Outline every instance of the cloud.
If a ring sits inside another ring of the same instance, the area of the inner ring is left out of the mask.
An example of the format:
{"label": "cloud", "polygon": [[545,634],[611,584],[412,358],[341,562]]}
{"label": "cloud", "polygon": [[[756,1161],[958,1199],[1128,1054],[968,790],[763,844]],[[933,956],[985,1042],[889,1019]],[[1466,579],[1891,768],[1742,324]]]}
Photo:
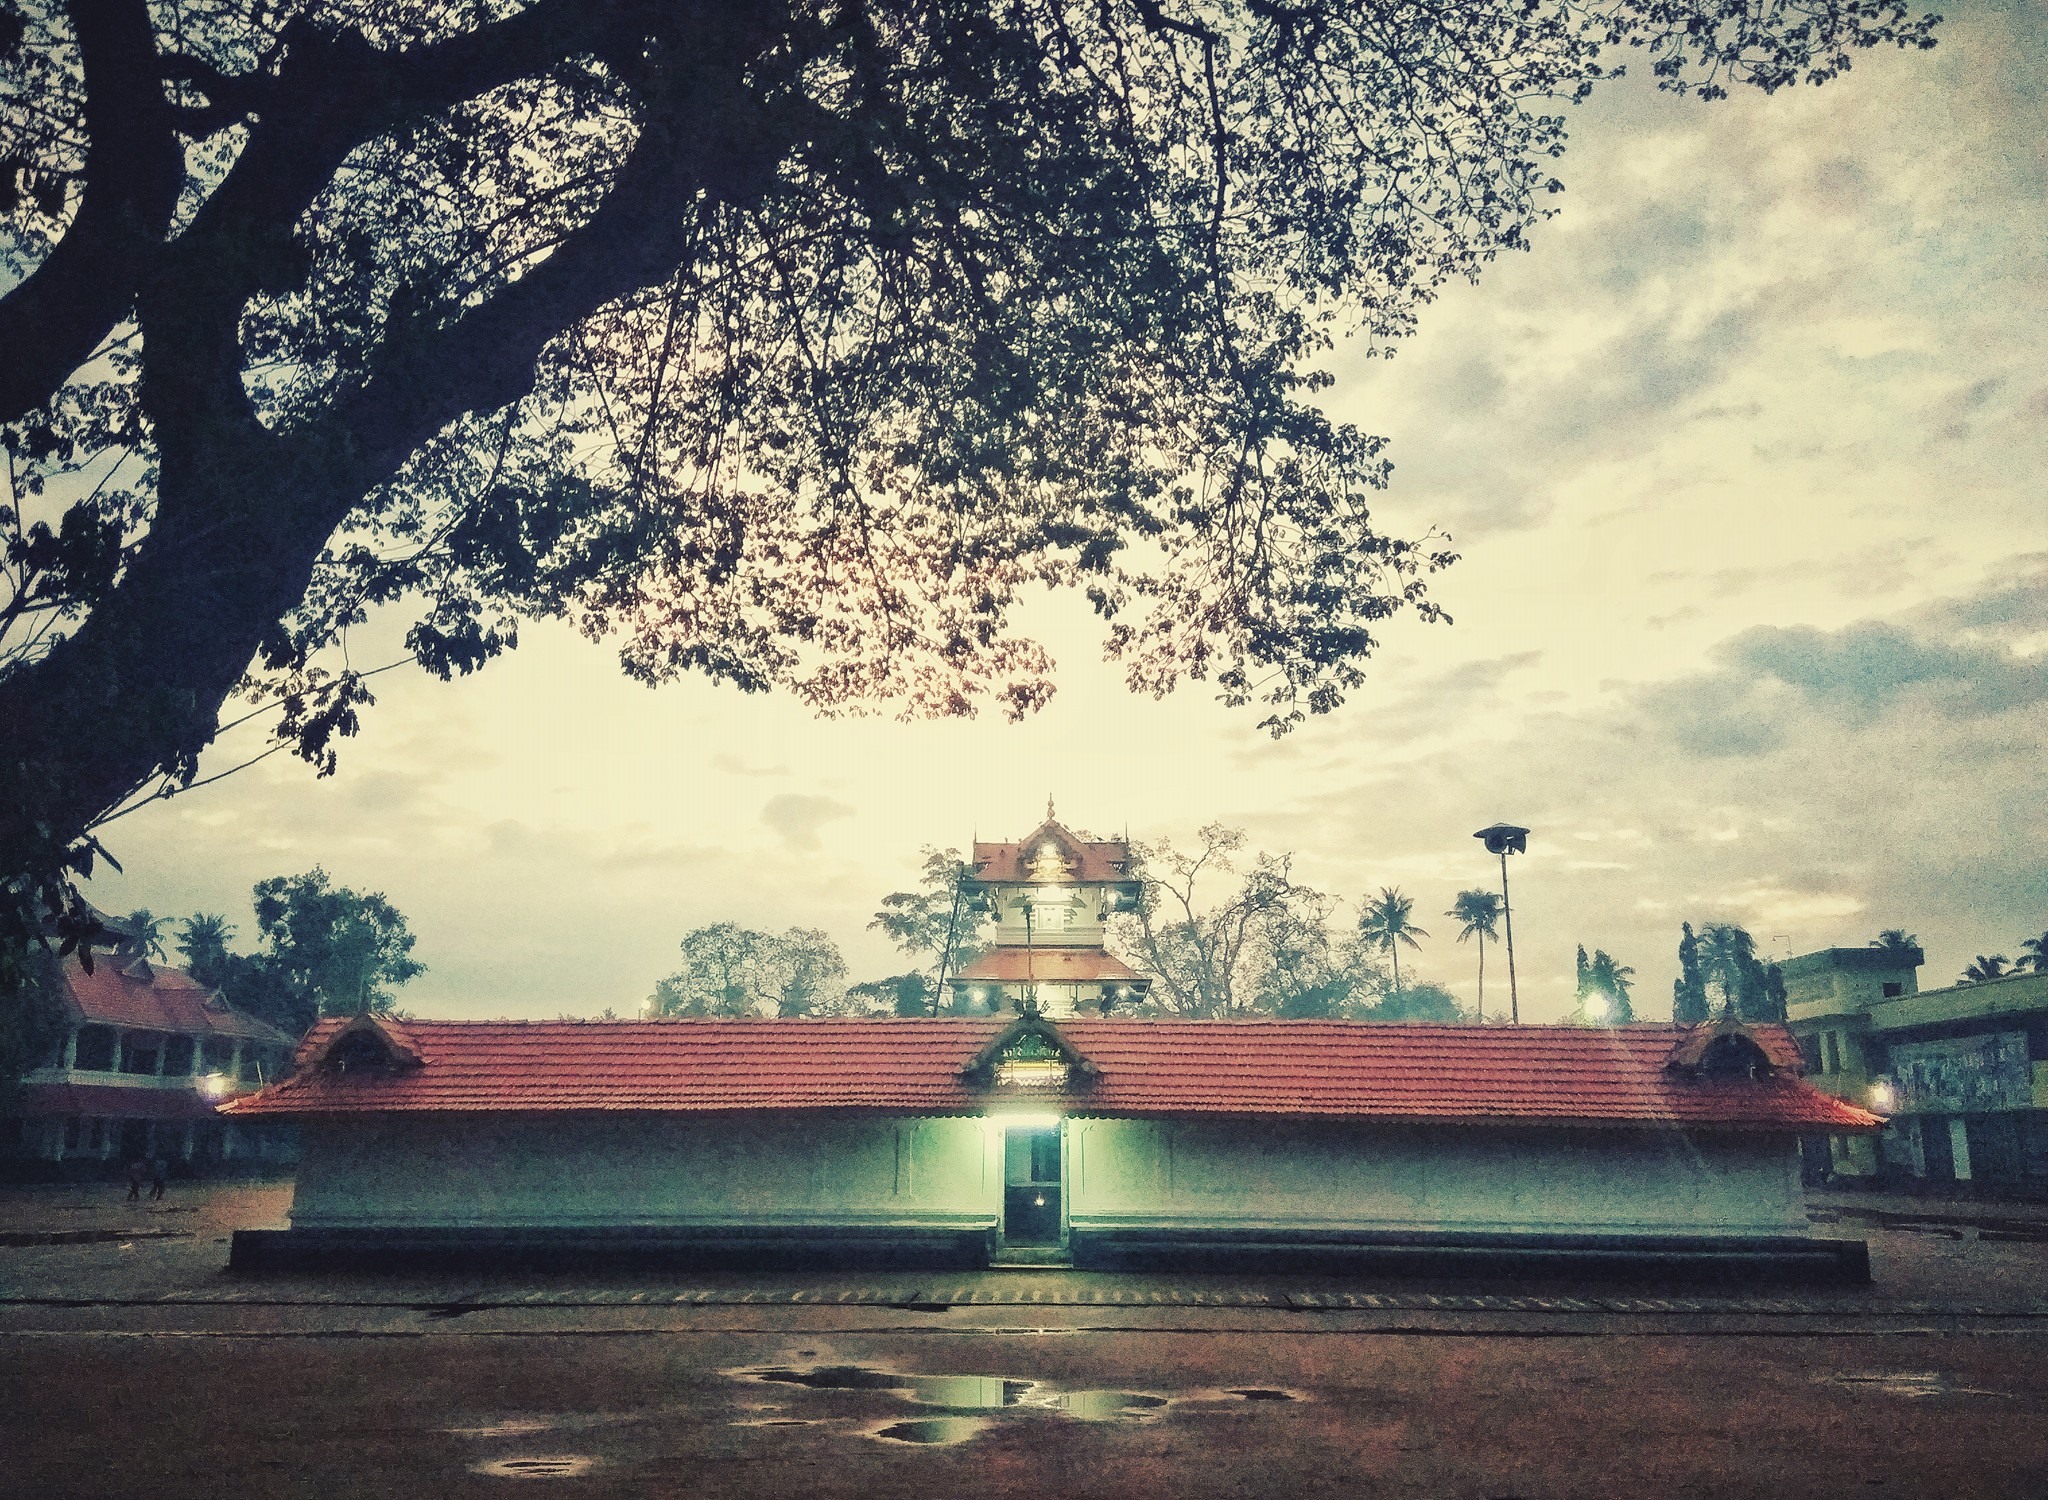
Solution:
{"label": "cloud", "polygon": [[781,837],[787,847],[794,850],[812,850],[821,847],[819,831],[828,821],[853,816],[854,809],[830,797],[793,794],[781,794],[769,800],[762,809],[761,820]]}
{"label": "cloud", "polygon": [[727,752],[719,752],[711,757],[710,763],[713,769],[729,774],[753,778],[785,776],[790,774],[789,767],[782,763],[758,766],[749,765],[740,757]]}
{"label": "cloud", "polygon": [[[1764,755],[1784,747],[1802,709],[1856,730],[1907,713],[1940,722],[1992,717],[2048,700],[2048,656],[2018,654],[2000,643],[1968,639],[1936,627],[1869,619],[1831,631],[1809,626],[1761,626],[1742,632],[1713,651],[1717,669],[1644,688],[1636,697],[1644,718],[1683,749],[1704,757]],[[1945,625],[1964,618],[1977,627],[2030,624],[2031,609],[2017,598],[1943,603],[1922,613]]]}

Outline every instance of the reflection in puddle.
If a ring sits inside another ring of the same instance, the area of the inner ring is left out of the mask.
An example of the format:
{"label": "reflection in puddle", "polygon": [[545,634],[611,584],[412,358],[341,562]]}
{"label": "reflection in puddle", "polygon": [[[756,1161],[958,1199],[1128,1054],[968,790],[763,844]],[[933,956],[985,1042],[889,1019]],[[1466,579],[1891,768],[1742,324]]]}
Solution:
{"label": "reflection in puddle", "polygon": [[559,1478],[576,1477],[587,1473],[596,1466],[596,1458],[580,1455],[549,1455],[492,1460],[474,1465],[473,1472],[498,1477],[527,1478]]}
{"label": "reflection in puddle", "polygon": [[748,1378],[766,1382],[798,1385],[813,1389],[862,1390],[899,1390],[909,1388],[918,1378],[864,1367],[833,1365],[804,1371],[783,1367],[736,1372]]}
{"label": "reflection in puddle", "polygon": [[535,1419],[507,1419],[492,1424],[474,1427],[459,1427],[443,1429],[452,1435],[489,1439],[528,1435],[549,1430],[554,1424],[548,1421]]}
{"label": "reflection in puddle", "polygon": [[1835,1374],[1824,1378],[1839,1384],[1870,1387],[1886,1395],[1907,1398],[1923,1398],[1947,1395],[1965,1395],[2010,1398],[2014,1393],[1955,1384],[1945,1373],[1934,1371],[1900,1371],[1863,1374]]}
{"label": "reflection in puddle", "polygon": [[1037,1383],[982,1376],[904,1376],[900,1388],[908,1392],[909,1399],[919,1404],[959,1410],[996,1410],[1019,1405]]}
{"label": "reflection in puddle", "polygon": [[[972,1413],[1042,1413],[1079,1422],[1141,1424],[1157,1421],[1175,1402],[1167,1395],[1119,1389],[1061,1390],[1045,1382],[980,1375],[922,1375],[848,1364],[832,1364],[806,1368],[799,1366],[758,1366],[725,1371],[731,1378],[824,1391],[885,1392],[898,1399],[953,1414],[901,1420],[866,1429],[864,1435],[887,1441],[929,1446],[965,1443],[993,1425],[989,1419]],[[1223,1393],[1209,1392],[1195,1398],[1212,1401],[1224,1394],[1246,1400],[1289,1402],[1300,1398],[1292,1391],[1246,1388]],[[733,1422],[736,1427],[826,1425],[819,1421],[755,1416]],[[778,1411],[773,1405],[742,1406],[750,1414]]]}
{"label": "reflection in puddle", "polygon": [[1087,1422],[1149,1421],[1169,1404],[1166,1398],[1149,1394],[1112,1390],[1085,1390],[1065,1392],[1043,1392],[1028,1403],[1032,1406],[1056,1412],[1075,1420]]}
{"label": "reflection in puddle", "polygon": [[896,1422],[874,1431],[870,1435],[878,1439],[917,1445],[950,1445],[965,1442],[977,1435],[989,1425],[986,1419],[950,1416]]}

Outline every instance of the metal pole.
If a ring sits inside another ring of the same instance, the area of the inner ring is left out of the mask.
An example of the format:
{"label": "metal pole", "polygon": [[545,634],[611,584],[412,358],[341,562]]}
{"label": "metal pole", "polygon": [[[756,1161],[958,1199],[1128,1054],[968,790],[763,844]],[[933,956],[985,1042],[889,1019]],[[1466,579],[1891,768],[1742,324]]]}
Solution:
{"label": "metal pole", "polygon": [[1503,885],[1503,911],[1505,920],[1507,949],[1510,974],[1511,1008],[1511,1024],[1519,1024],[1518,998],[1512,934],[1512,917],[1508,886],[1508,860],[1507,851],[1504,847],[1501,854],[1501,862]]}

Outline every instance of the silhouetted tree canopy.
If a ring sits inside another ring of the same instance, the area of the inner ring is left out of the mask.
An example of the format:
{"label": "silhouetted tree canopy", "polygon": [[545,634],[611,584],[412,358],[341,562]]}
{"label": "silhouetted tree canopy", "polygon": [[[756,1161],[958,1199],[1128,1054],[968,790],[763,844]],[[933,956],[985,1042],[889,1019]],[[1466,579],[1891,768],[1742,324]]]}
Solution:
{"label": "silhouetted tree canopy", "polygon": [[1563,115],[1628,47],[1644,49],[1664,86],[1702,94],[1834,77],[1862,46],[1931,44],[1931,21],[1874,0],[1534,0],[1516,6],[1257,0],[366,0],[331,6],[262,0],[6,0],[0,25],[0,393],[10,493],[0,497],[0,873],[52,905],[89,829],[127,803],[189,782],[232,694],[277,707],[279,740],[325,771],[368,697],[370,670],[336,648],[373,607],[410,610],[409,655],[439,676],[472,671],[514,643],[521,620],[561,619],[618,644],[628,671],[653,683],[696,672],[752,690],[783,687],[825,712],[881,702],[920,714],[1031,710],[1051,693],[1046,654],[1008,624],[1019,591],[1040,584],[1084,589],[1136,690],[1202,677],[1282,729],[1357,685],[1379,621],[1407,606],[1433,618],[1424,577],[1450,559],[1441,538],[1394,539],[1374,527],[1366,505],[1387,474],[1380,440],[1320,414],[1318,357],[1342,334],[1384,351],[1439,286],[1522,244],[1552,191]]}

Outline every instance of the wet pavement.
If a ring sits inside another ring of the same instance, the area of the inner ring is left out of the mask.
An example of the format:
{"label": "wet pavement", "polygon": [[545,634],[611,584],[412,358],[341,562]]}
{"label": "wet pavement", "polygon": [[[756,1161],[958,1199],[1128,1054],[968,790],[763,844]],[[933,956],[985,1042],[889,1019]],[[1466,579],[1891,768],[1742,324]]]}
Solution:
{"label": "wet pavement", "polygon": [[544,1494],[885,1497],[1385,1495],[1527,1500],[1627,1493],[1657,1496],[2037,1496],[2048,1461],[2048,1243],[1987,1238],[1971,1225],[1841,1224],[1873,1244],[1874,1286],[1809,1290],[1091,1275],[1046,1268],[967,1275],[446,1277],[226,1276],[226,1232],[283,1210],[279,1188],[191,1191],[154,1215],[118,1202],[118,1187],[0,1197],[0,1229],[26,1238],[54,1227],[175,1230],[0,1247],[0,1493],[57,1497],[268,1495],[371,1496]]}

